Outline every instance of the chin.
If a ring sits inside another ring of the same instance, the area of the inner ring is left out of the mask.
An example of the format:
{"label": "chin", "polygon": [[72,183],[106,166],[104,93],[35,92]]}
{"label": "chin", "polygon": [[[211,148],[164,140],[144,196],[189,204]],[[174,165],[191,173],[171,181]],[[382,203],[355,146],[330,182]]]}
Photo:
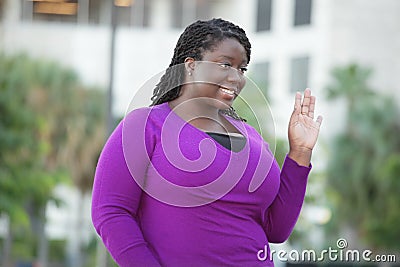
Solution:
{"label": "chin", "polygon": [[223,110],[228,109],[232,106],[233,102],[234,101],[227,101],[219,100],[217,101],[219,102],[215,103],[215,107],[218,109]]}

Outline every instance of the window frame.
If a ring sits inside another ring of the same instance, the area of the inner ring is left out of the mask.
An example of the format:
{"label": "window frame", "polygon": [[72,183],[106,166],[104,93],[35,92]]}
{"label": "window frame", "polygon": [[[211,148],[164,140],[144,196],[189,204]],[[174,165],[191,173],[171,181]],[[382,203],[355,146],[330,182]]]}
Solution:
{"label": "window frame", "polygon": [[268,98],[269,94],[270,82],[271,64],[271,60],[265,60],[261,61],[255,62],[251,64],[251,68],[249,74],[250,77],[257,86],[261,91],[266,98]]}
{"label": "window frame", "polygon": [[[273,0],[257,0],[257,4],[256,9],[257,7],[256,13],[257,11],[256,20],[256,27],[255,31],[258,32],[266,32],[271,31],[272,27],[272,20],[273,12],[272,14],[273,6]],[[267,15],[265,21],[261,19],[266,15]],[[261,5],[265,2],[265,6]],[[262,21],[266,23],[261,24]],[[264,10],[265,7],[268,10]]]}
{"label": "window frame", "polygon": [[294,1],[293,8],[293,26],[295,27],[311,25],[312,24],[313,6],[313,0],[292,0]]}
{"label": "window frame", "polygon": [[[309,55],[298,55],[300,56],[295,56],[290,59],[290,85],[289,92],[294,93],[298,91],[302,91],[307,88],[309,87],[310,75],[310,66],[311,60]],[[300,65],[305,64],[302,66]]]}

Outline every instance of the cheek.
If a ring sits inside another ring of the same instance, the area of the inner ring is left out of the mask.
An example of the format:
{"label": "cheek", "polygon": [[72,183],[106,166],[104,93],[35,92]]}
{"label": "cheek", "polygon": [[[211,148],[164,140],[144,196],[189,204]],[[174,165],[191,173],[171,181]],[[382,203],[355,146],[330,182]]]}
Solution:
{"label": "cheek", "polygon": [[238,95],[239,95],[245,86],[246,84],[246,80],[245,76],[243,76],[239,83],[239,88],[238,88],[239,90]]}
{"label": "cheek", "polygon": [[204,67],[201,69],[197,71],[195,79],[198,82],[203,82],[213,84],[220,84],[225,78],[226,80],[226,72],[216,70],[214,66],[209,66],[211,67]]}
{"label": "cheek", "polygon": [[207,78],[209,78],[206,81],[214,85],[219,85],[223,83],[223,82],[226,78],[224,74],[220,72],[216,71],[217,72],[210,72]]}
{"label": "cheek", "polygon": [[245,76],[242,76],[241,79],[239,86],[241,91],[245,86],[246,84],[246,80],[247,81]]}

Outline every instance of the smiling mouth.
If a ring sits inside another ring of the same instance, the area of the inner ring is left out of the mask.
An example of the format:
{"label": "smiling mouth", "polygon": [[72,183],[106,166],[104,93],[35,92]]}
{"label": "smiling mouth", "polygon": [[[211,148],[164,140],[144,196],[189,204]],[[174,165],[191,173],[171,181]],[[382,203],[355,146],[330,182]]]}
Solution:
{"label": "smiling mouth", "polygon": [[238,94],[237,95],[236,90],[231,89],[224,87],[220,87],[220,90],[229,95],[233,96],[237,96]]}

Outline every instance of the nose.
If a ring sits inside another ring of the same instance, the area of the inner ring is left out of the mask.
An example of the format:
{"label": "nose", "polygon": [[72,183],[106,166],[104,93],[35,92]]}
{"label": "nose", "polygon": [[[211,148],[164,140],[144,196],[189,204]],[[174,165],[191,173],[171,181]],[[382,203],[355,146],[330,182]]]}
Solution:
{"label": "nose", "polygon": [[246,81],[244,75],[239,70],[232,67],[231,67],[226,81],[235,87],[240,91],[245,85]]}
{"label": "nose", "polygon": [[232,84],[239,85],[243,82],[243,74],[240,73],[240,71],[232,67],[231,67],[229,71],[228,78],[227,76],[227,81]]}

